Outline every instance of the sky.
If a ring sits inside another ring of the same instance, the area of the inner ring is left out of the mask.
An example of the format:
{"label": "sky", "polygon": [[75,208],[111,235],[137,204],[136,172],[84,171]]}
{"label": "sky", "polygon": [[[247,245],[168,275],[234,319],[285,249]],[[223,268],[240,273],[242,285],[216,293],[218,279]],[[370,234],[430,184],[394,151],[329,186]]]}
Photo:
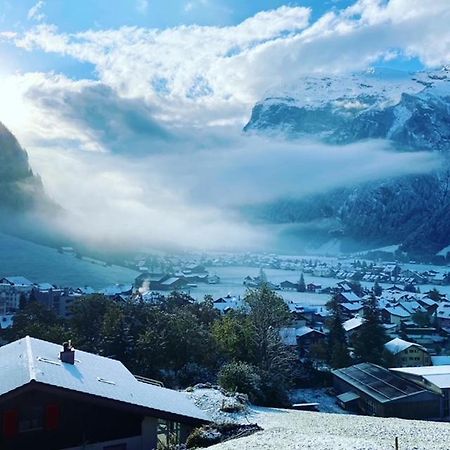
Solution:
{"label": "sky", "polygon": [[[342,171],[365,164],[360,173],[375,178],[392,166],[404,174],[406,163],[390,152],[388,143],[366,149],[370,157],[361,158],[362,149],[348,148],[345,160],[336,160],[335,149],[312,143],[300,150],[289,142],[243,136],[242,128],[249,119],[253,105],[271,91],[298,83],[303,76],[345,75],[375,67],[386,67],[407,72],[440,68],[450,62],[450,4],[448,0],[425,2],[421,0],[169,0],[0,0],[0,120],[11,129],[28,151],[34,170],[39,173],[49,194],[77,218],[60,224],[84,240],[95,242],[102,236],[112,242],[131,240],[136,233],[143,246],[160,242],[190,243],[211,248],[227,243],[231,246],[260,245],[269,238],[264,230],[257,229],[235,214],[236,208],[249,203],[269,201],[277,197],[303,195],[327,182],[327,189],[342,185]],[[289,170],[307,160],[303,184]],[[315,179],[307,168],[320,163],[324,171]],[[74,222],[84,224],[95,222],[97,226],[75,228]],[[415,158],[421,167],[432,167],[421,157]],[[266,188],[267,176],[277,188]],[[274,159],[276,151],[283,157]]]}

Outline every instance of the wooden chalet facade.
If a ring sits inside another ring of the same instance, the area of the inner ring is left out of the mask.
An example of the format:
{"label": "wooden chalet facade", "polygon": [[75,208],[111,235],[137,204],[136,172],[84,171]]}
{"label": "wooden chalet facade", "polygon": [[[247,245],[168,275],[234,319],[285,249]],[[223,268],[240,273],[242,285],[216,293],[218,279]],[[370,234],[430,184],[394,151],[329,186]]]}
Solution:
{"label": "wooden chalet facade", "polygon": [[27,337],[0,348],[0,449],[5,450],[43,449],[48,450],[135,450],[162,449],[171,444],[184,442],[193,427],[208,421],[207,417],[182,393],[151,384],[134,376],[118,361],[69,348],[68,346],[60,353],[60,345]]}

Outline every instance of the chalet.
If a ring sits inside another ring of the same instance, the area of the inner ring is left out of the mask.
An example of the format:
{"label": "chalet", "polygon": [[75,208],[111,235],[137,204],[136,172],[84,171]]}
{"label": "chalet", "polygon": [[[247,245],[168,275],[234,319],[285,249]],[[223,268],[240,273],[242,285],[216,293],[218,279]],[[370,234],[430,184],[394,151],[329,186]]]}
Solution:
{"label": "chalet", "polygon": [[440,304],[436,310],[436,315],[438,322],[439,326],[442,328],[450,328],[450,302],[445,302]]}
{"label": "chalet", "polygon": [[326,337],[325,333],[314,329],[307,326],[302,327],[298,328],[291,327],[281,328],[279,332],[280,337],[283,343],[288,346],[297,348],[299,350],[300,356],[306,356],[310,351],[312,346],[319,343],[324,341]]}
{"label": "chalet", "polygon": [[361,302],[361,298],[356,294],[352,291],[348,292],[341,292],[336,294],[336,297],[339,303],[356,303]]}
{"label": "chalet", "polygon": [[187,266],[183,271],[184,274],[207,274],[207,270],[206,270],[205,266],[204,266],[200,264],[191,264]]}
{"label": "chalet", "polygon": [[349,318],[350,318],[357,314],[361,314],[363,312],[364,306],[362,302],[358,302],[354,303],[340,303],[339,306],[341,312],[344,317]]}
{"label": "chalet", "polygon": [[229,294],[227,296],[219,298],[213,301],[213,307],[222,313],[226,313],[232,310],[236,310],[244,307],[244,303],[240,297],[234,297]]}
{"label": "chalet", "polygon": [[431,360],[430,355],[426,348],[418,344],[406,341],[400,338],[396,338],[384,344],[384,348],[394,357],[395,365],[398,367],[410,367],[427,366],[431,365]]}
{"label": "chalet", "polygon": [[284,281],[280,283],[280,288],[283,290],[292,290],[297,291],[298,289],[298,284],[287,280]]}
{"label": "chalet", "polygon": [[15,287],[8,283],[0,283],[0,312],[4,314],[9,313],[16,312],[19,308],[20,302],[20,298],[21,294]]}
{"label": "chalet", "polygon": [[118,361],[74,349],[67,342],[62,349],[59,345],[28,337],[0,347],[0,418],[2,425],[0,432],[0,446],[2,450],[44,449],[88,450],[144,450],[152,448],[164,448],[183,442],[193,427],[209,421],[207,416],[183,393],[164,388],[149,380],[134,376]]}
{"label": "chalet", "polygon": [[187,283],[185,279],[180,277],[170,276],[172,275],[166,275],[158,280],[150,281],[150,289],[157,291],[172,291],[182,289],[186,287]]}
{"label": "chalet", "polygon": [[421,304],[414,300],[409,300],[411,301],[402,301],[398,303],[398,307],[399,305],[401,307],[411,315],[412,315],[417,312],[421,312],[424,313],[427,311]]}
{"label": "chalet", "polygon": [[381,309],[381,317],[384,323],[392,323],[399,324],[403,321],[408,319],[412,316],[410,313],[400,306],[387,306]]}
{"label": "chalet", "polygon": [[368,415],[373,415],[383,417],[396,417],[414,419],[441,418],[443,414],[440,394],[426,387],[415,383],[404,378],[398,374],[376,365],[368,363],[362,363],[353,366],[333,371],[333,382],[335,390],[339,394],[338,401],[345,409],[349,403],[359,412]]}
{"label": "chalet", "polygon": [[0,284],[9,284],[9,285],[14,287],[15,288],[20,292],[26,293],[30,293],[33,288],[33,283],[29,280],[24,277],[20,276],[13,276],[11,277],[5,277],[1,279],[0,280]]}
{"label": "chalet", "polygon": [[366,320],[362,317],[355,317],[350,319],[343,322],[343,327],[345,331],[348,338],[352,338],[354,334],[358,332],[360,327],[365,321]]}
{"label": "chalet", "polygon": [[311,328],[307,326],[304,326],[296,329],[296,335],[297,343],[301,356],[306,356],[310,351],[313,346],[322,343],[326,340],[326,336],[324,332]]}
{"label": "chalet", "polygon": [[306,288],[308,292],[314,292],[314,293],[321,289],[322,287],[321,285],[317,285],[313,283],[308,283],[310,284],[307,284]]}

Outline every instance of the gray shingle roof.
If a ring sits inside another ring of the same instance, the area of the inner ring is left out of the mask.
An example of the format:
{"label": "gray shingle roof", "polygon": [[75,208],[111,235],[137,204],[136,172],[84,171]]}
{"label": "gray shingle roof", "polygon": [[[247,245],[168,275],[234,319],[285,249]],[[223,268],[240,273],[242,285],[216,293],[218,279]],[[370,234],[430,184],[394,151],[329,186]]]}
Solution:
{"label": "gray shingle roof", "polygon": [[197,420],[207,421],[210,419],[184,393],[141,382],[119,361],[75,349],[75,365],[60,362],[59,356],[62,346],[26,336],[27,337],[6,345],[0,348],[0,396],[33,381],[86,394],[93,395],[141,407],[148,408]]}

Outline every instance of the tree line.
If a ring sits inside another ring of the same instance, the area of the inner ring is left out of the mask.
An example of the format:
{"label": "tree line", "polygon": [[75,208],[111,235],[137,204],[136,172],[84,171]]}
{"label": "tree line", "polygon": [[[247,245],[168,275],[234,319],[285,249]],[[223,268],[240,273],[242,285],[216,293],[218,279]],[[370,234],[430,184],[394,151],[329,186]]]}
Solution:
{"label": "tree line", "polygon": [[138,299],[123,301],[112,300],[99,294],[82,297],[71,304],[71,317],[64,319],[34,299],[24,302],[16,315],[12,328],[3,331],[3,340],[10,342],[28,335],[55,343],[61,343],[70,339],[75,348],[120,360],[134,374],[162,381],[167,387],[182,388],[199,383],[219,381],[228,389],[246,392],[257,403],[282,405],[288,402],[288,391],[292,384],[297,360],[294,353],[281,342],[278,329],[290,323],[290,312],[282,298],[264,285],[259,288],[247,292],[242,309],[222,315],[214,308],[212,297],[207,296],[203,302],[196,302],[186,294],[174,292],[167,296],[160,304],[151,304]]}

